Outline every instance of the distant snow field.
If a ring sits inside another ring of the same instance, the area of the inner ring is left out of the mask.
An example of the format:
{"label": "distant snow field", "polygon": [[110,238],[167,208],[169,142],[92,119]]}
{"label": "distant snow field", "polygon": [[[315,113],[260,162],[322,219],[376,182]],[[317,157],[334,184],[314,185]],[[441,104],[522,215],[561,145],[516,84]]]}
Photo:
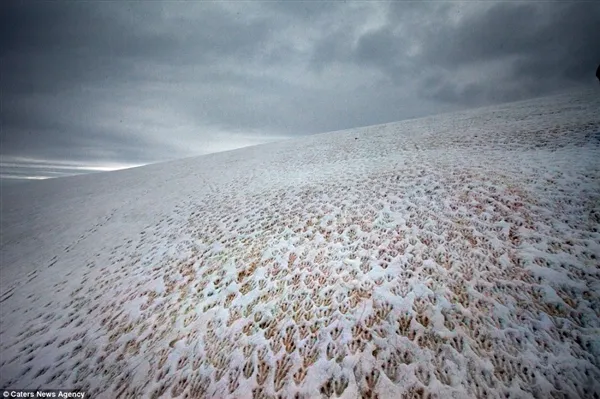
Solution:
{"label": "distant snow field", "polygon": [[473,398],[597,398],[600,393],[600,97],[597,91],[583,91],[516,103],[320,135],[121,171],[38,182],[3,189],[2,198],[0,305],[0,388],[82,388],[93,398]]}

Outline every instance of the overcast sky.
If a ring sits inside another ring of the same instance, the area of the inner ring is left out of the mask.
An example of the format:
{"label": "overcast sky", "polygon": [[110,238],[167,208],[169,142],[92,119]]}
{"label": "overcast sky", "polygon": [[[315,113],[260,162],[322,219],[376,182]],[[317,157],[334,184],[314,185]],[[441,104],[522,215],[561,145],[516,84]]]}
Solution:
{"label": "overcast sky", "polygon": [[291,1],[277,2],[229,1],[225,2],[15,1],[0,1],[1,106],[2,120],[1,145],[2,178],[44,177],[111,169],[209,153],[291,137],[388,122],[465,108],[534,97],[580,86],[598,84],[594,75],[600,59],[600,2],[445,2]]}

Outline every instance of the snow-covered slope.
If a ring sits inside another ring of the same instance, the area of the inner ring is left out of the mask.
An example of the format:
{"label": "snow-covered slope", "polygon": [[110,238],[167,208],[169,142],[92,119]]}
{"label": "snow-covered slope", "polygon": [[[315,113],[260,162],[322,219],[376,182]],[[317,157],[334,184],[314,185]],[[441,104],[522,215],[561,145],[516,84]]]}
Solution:
{"label": "snow-covered slope", "polygon": [[314,136],[123,171],[45,181],[5,189],[2,194],[1,311],[0,388],[85,388],[95,397],[342,398],[592,397],[600,392],[600,92],[586,91],[445,115]]}

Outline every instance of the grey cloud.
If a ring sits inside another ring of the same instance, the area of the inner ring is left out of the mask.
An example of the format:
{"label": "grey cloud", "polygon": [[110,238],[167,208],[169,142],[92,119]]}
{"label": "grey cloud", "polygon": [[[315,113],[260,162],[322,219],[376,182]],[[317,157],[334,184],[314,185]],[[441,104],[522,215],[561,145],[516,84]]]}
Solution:
{"label": "grey cloud", "polygon": [[547,39],[536,34],[536,28],[540,23],[540,14],[535,5],[531,4],[497,3],[486,11],[461,22],[459,26],[455,27],[444,21],[439,21],[439,28],[429,31],[425,48],[426,52],[422,58],[427,62],[442,65],[450,69],[456,69],[467,63],[471,63],[528,52],[545,43]]}
{"label": "grey cloud", "polygon": [[[447,25],[429,37],[429,45],[425,44],[421,63],[439,66],[450,73],[444,83],[439,86],[439,90],[428,92],[430,80],[424,83],[422,94],[433,98],[470,105],[502,101],[508,101],[540,95],[591,81],[594,66],[600,61],[600,40],[596,30],[600,19],[600,7],[593,3],[540,3],[522,4],[500,3],[492,6],[482,14],[476,14],[465,20],[457,27]],[[501,62],[504,66],[504,73],[498,74],[491,70],[487,78],[468,82],[452,75],[466,66],[479,65],[483,68],[490,62]]]}
{"label": "grey cloud", "polygon": [[144,77],[134,72],[137,63],[147,63],[189,65],[203,64],[220,57],[238,58],[247,60],[255,54],[268,34],[268,27],[264,21],[237,22],[235,16],[208,3],[200,8],[194,18],[184,18],[185,10],[180,10],[180,15],[170,16],[161,11],[162,5],[155,3],[96,3],[50,2],[20,3],[8,2],[9,6],[3,6],[1,54],[7,71],[19,71],[7,81],[4,90],[27,92],[35,91],[52,92],[72,87],[74,83],[117,84],[122,82],[143,81]]}
{"label": "grey cloud", "polygon": [[381,65],[394,64],[394,60],[399,56],[399,45],[400,39],[393,34],[389,28],[384,28],[376,31],[369,32],[362,36],[359,41],[355,51],[356,58],[359,62],[367,64],[375,63]]}
{"label": "grey cloud", "polygon": [[527,52],[523,52],[513,67],[514,74],[518,76],[538,76],[541,81],[549,81],[557,79],[565,79],[577,81],[591,80],[593,76],[593,66],[600,62],[600,36],[597,31],[600,23],[600,5],[587,3],[579,3],[561,7],[554,14],[555,19],[545,25],[534,34],[540,37],[541,44]]}
{"label": "grey cloud", "polygon": [[326,18],[330,16],[342,7],[344,1],[325,1],[319,2],[311,0],[306,0],[304,1],[281,1],[270,4],[274,11],[294,17],[296,19],[303,20],[324,17]]}
{"label": "grey cloud", "polygon": [[353,56],[354,51],[352,42],[352,38],[349,31],[344,29],[340,29],[325,35],[319,42],[315,43],[310,59],[310,66],[316,70],[321,71],[323,67],[333,62],[349,62]]}
{"label": "grey cloud", "polygon": [[[385,25],[362,35],[351,51],[340,52],[337,48],[348,49],[347,36],[330,36],[323,46],[316,49],[314,59],[321,69],[326,62],[347,62],[378,69],[388,77],[388,81],[400,88],[411,82],[420,82],[416,95],[442,102],[472,106],[536,96],[591,81],[595,67],[600,60],[600,37],[597,33],[597,27],[600,22],[600,5],[589,2],[554,3],[482,3],[468,6],[442,3],[391,2]],[[492,62],[497,64],[481,77]],[[478,73],[469,75],[468,70],[478,69]]]}

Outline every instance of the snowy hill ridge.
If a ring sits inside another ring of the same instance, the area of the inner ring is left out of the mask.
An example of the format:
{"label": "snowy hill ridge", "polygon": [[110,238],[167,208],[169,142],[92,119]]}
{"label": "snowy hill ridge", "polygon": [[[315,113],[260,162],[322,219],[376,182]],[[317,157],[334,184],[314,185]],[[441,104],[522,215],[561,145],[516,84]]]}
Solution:
{"label": "snowy hill ridge", "polygon": [[600,93],[582,91],[510,104],[319,135],[121,171],[38,182],[4,189],[2,196],[0,307],[0,388],[83,388],[93,397],[280,398],[529,398],[598,397],[600,386]]}

